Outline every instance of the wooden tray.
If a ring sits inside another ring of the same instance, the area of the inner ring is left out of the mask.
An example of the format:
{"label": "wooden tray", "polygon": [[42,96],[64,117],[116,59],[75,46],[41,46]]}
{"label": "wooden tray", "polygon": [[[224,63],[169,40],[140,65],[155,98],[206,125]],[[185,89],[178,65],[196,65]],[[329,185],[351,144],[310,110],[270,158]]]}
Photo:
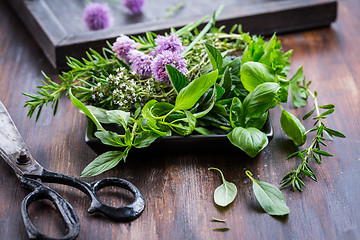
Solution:
{"label": "wooden tray", "polygon": [[[114,23],[112,27],[104,30],[96,31],[88,31],[82,19],[82,14],[85,4],[85,0],[8,0],[25,24],[54,67],[61,69],[66,69],[66,56],[72,56],[76,58],[81,58],[89,47],[99,51],[108,39],[112,43],[120,33],[132,35],[140,34],[149,31],[161,32],[173,27],[180,27],[200,19],[204,16],[212,13],[220,4],[224,4],[225,8],[218,20],[218,25],[226,25],[230,28],[235,23],[242,24],[243,30],[252,34],[268,35],[274,32],[281,33],[301,30],[328,25],[336,19],[337,9],[337,0],[227,0],[219,1],[197,0],[145,0],[144,10],[142,14],[133,16],[128,13],[121,5],[111,5],[114,18]],[[183,2],[185,6],[169,19],[163,19],[167,10],[179,2]]]}

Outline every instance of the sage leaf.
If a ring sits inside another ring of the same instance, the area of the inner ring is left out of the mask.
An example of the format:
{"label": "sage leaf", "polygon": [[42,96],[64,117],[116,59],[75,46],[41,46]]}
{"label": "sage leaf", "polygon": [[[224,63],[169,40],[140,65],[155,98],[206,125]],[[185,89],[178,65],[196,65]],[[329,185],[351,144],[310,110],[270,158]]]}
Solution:
{"label": "sage leaf", "polygon": [[177,94],[178,93],[179,93],[181,89],[185,87],[189,84],[189,80],[187,79],[185,75],[184,75],[178,70],[174,67],[170,65],[166,65],[166,70],[168,74],[170,80]]}
{"label": "sage leaf", "polygon": [[127,127],[127,125],[129,121],[130,117],[130,112],[126,112],[121,110],[108,110],[110,111],[106,111],[106,114],[108,119],[111,123],[115,123],[121,125],[125,130]]}
{"label": "sage leaf", "polygon": [[105,171],[106,171],[116,166],[121,160],[125,160],[127,156],[128,152],[130,148],[126,148],[124,152],[118,151],[109,151],[104,153],[100,155],[96,158],[88,165],[85,168],[82,172],[80,176],[81,177],[90,177],[98,175]]}
{"label": "sage leaf", "polygon": [[95,135],[103,144],[112,146],[117,147],[122,147],[127,146],[127,145],[123,143],[121,139],[117,133],[109,131],[97,131],[96,133],[95,131]]}
{"label": "sage leaf", "polygon": [[177,96],[175,102],[175,109],[178,110],[185,110],[190,108],[194,106],[195,104],[200,98],[209,88],[215,84],[218,76],[218,70],[209,73],[198,78],[194,80],[187,86],[182,89]]}
{"label": "sage leaf", "polygon": [[264,64],[256,62],[247,62],[241,66],[240,74],[242,83],[245,89],[251,92],[259,85],[266,82],[276,82],[276,77],[274,72],[272,68]]}
{"label": "sage leaf", "polygon": [[284,110],[282,110],[282,115],[281,113],[280,121],[282,128],[288,137],[298,146],[302,146],[306,141],[307,137],[305,128],[297,118],[292,114]]}
{"label": "sage leaf", "polygon": [[243,104],[245,112],[245,116],[248,118],[257,118],[262,116],[267,110],[276,106],[277,104],[276,95],[277,97],[277,92],[280,88],[279,84],[275,83],[265,83],[258,85],[252,92],[247,95],[243,102]]}
{"label": "sage leaf", "polygon": [[255,157],[268,143],[268,139],[266,135],[266,134],[255,128],[251,127],[250,128],[236,127],[227,135],[228,138],[233,145],[239,148],[246,153],[251,157]]}
{"label": "sage leaf", "polygon": [[216,189],[214,193],[214,202],[218,205],[222,207],[225,207],[234,201],[235,198],[237,193],[237,189],[235,184],[230,182],[226,181],[223,174],[220,169],[219,169],[211,167],[207,169],[210,170],[216,170],[220,172],[222,178],[223,184],[222,184],[218,187]]}
{"label": "sage leaf", "polygon": [[256,180],[252,177],[252,173],[251,172],[247,170],[246,175],[252,180],[253,184],[253,190],[256,198],[260,204],[264,211],[270,215],[276,215],[281,216],[286,215],[290,213],[290,211],[287,205],[284,197],[280,190],[274,186],[268,183]]}

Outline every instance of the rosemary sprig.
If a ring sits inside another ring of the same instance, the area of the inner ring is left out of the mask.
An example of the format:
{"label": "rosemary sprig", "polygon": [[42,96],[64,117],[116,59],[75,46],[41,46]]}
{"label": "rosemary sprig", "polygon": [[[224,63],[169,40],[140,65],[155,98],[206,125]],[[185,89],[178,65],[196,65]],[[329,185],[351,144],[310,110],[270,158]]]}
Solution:
{"label": "rosemary sprig", "polygon": [[[317,99],[317,91],[312,92],[308,87],[309,84],[305,85],[304,83],[304,88],[309,95],[313,98],[314,103],[314,107],[311,111],[304,115],[303,120],[309,118],[315,111],[317,116],[312,118],[315,120],[314,127],[306,132],[316,132],[316,136],[313,138],[309,147],[305,149],[296,152],[287,157],[287,160],[293,158],[297,156],[301,159],[301,161],[297,168],[284,176],[280,183],[282,188],[291,185],[293,190],[297,190],[302,191],[302,187],[307,185],[303,181],[306,176],[315,181],[317,181],[316,175],[309,165],[311,160],[315,161],[317,164],[321,164],[323,157],[332,157],[333,155],[327,151],[321,150],[321,147],[327,147],[326,140],[324,137],[324,133],[332,140],[334,136],[337,137],[345,138],[345,135],[326,126],[323,120],[329,115],[333,113],[335,106],[331,104],[319,106]],[[320,114],[320,109],[325,109],[326,111]]]}

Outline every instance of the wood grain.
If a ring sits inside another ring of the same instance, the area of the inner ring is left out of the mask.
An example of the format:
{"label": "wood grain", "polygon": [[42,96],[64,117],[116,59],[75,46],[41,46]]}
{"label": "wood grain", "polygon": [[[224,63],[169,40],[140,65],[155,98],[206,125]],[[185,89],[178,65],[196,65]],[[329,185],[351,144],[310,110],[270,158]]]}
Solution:
{"label": "wood grain", "polygon": [[[64,186],[51,185],[73,205],[80,219],[81,228],[78,239],[255,239],[360,239],[360,211],[358,207],[360,192],[358,180],[360,168],[360,119],[360,49],[358,45],[360,38],[360,2],[356,0],[344,0],[338,2],[338,19],[331,27],[280,36],[285,50],[294,49],[292,60],[292,73],[302,64],[308,80],[312,80],[312,88],[318,91],[320,104],[335,103],[336,112],[326,120],[328,125],[346,134],[347,139],[336,139],[329,143],[328,150],[336,156],[325,160],[321,166],[311,164],[318,177],[318,182],[306,181],[307,186],[303,193],[282,190],[291,211],[290,216],[283,218],[274,218],[264,213],[255,199],[251,189],[251,184],[245,175],[244,169],[250,170],[256,178],[277,185],[283,175],[296,166],[295,160],[284,161],[286,157],[296,149],[280,129],[280,108],[274,108],[270,115],[275,128],[274,137],[267,148],[254,159],[235,152],[211,151],[207,154],[199,153],[153,154],[149,156],[134,156],[110,171],[88,181],[109,176],[125,178],[135,184],[142,192],[147,201],[146,209],[138,219],[129,223],[117,223],[100,216],[91,216],[86,211],[89,201],[81,192]],[[86,119],[72,105],[68,99],[62,99],[57,114],[54,118],[50,109],[45,109],[38,123],[26,118],[27,109],[22,107],[26,100],[22,92],[33,93],[41,82],[41,69],[54,79],[57,73],[7,2],[0,0],[0,99],[7,108],[34,157],[46,168],[77,177],[81,171],[96,155],[84,142]],[[20,215],[20,203],[28,192],[21,187],[14,173],[4,162],[0,160],[0,229],[1,239],[27,239]],[[212,199],[213,190],[222,182],[217,174],[206,169],[211,166],[220,168],[228,181],[234,182],[238,187],[238,195],[233,203],[225,209],[216,208]],[[29,212],[44,232],[58,236],[64,231],[55,213],[44,203],[39,203]],[[301,116],[309,110],[311,106],[298,110],[289,105],[287,109],[297,116]],[[212,217],[227,218],[226,224],[211,222]],[[228,232],[213,232],[213,227],[230,227]],[[306,128],[311,127],[311,121],[306,121]]]}

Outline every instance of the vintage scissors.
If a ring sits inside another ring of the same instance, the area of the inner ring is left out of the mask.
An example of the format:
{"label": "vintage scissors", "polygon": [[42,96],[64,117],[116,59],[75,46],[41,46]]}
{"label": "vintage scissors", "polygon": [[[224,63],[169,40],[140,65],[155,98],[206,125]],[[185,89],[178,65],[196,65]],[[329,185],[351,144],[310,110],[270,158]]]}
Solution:
{"label": "vintage scissors", "polygon": [[[90,183],[85,182],[76,178],[62,174],[50,171],[42,167],[31,155],[5,107],[0,100],[0,157],[4,159],[13,169],[20,180],[23,187],[33,191],[26,196],[22,202],[21,211],[23,221],[29,238],[32,239],[51,239],[36,229],[29,218],[27,210],[30,204],[35,201],[42,199],[48,199],[53,203],[65,221],[68,230],[67,234],[59,239],[76,239],[80,228],[78,216],[70,204],[61,196],[57,192],[43,184],[42,182],[57,183],[72,186],[82,191],[91,198],[91,203],[88,213],[99,213],[117,221],[130,221],[138,217],[144,209],[145,205],[145,201],[139,190],[131,183],[123,179],[117,178],[106,178]],[[107,186],[117,186],[129,190],[135,197],[134,202],[124,207],[112,207],[105,204],[100,201],[97,196],[97,191]]]}

